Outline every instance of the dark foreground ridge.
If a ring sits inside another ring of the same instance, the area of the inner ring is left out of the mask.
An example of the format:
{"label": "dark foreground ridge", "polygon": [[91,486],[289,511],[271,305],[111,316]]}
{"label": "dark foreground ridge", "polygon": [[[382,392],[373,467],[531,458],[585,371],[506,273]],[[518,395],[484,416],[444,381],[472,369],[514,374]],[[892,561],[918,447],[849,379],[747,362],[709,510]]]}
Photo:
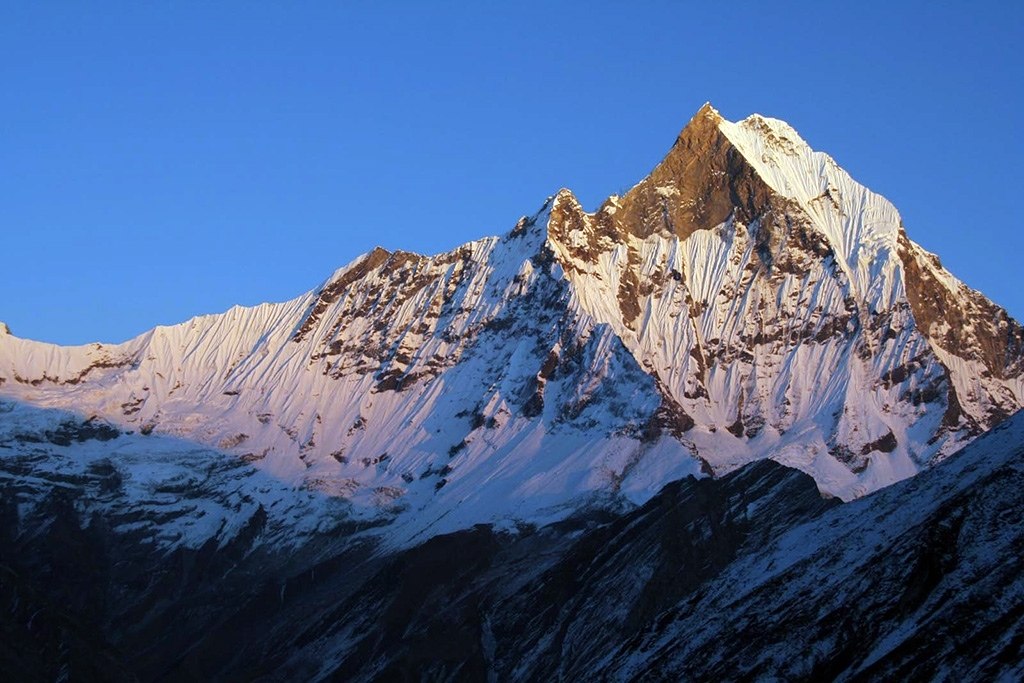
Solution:
{"label": "dark foreground ridge", "polygon": [[[0,516],[0,668],[15,680],[753,680],[771,676],[791,680],[989,679],[1024,675],[1024,416],[1018,415],[933,470],[850,504],[822,497],[811,477],[769,461],[757,462],[720,479],[674,481],[642,507],[622,514],[596,509],[552,526],[503,531],[482,525],[391,554],[349,537],[325,538],[286,558],[257,548],[258,523],[230,544],[161,554],[143,540],[111,532],[98,517],[81,526],[70,495],[55,488],[44,513],[28,522],[7,502]],[[11,479],[5,476],[1,500],[11,501]]]}

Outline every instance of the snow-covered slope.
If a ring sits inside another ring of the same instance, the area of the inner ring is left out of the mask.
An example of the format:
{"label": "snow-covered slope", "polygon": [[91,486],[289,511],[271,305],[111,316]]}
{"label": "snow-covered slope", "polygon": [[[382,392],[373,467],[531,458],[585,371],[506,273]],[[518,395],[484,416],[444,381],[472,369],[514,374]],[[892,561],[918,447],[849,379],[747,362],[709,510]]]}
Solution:
{"label": "snow-covered slope", "polygon": [[[950,276],[933,256],[908,240],[893,205],[854,181],[826,155],[811,150],[787,124],[758,116],[731,124],[707,105],[688,124],[662,163],[623,197],[613,197],[590,214],[564,189],[503,237],[483,239],[433,257],[377,249],[340,269],[316,289],[292,301],[232,310],[153,330],[124,344],[62,347],[25,340],[0,330],[0,395],[13,407],[5,421],[33,407],[73,412],[78,420],[106,420],[134,444],[159,436],[166,458],[204,472],[211,448],[275,490],[292,491],[300,500],[343,499],[352,516],[391,520],[391,536],[400,543],[484,521],[557,519],[586,504],[643,503],[667,481],[691,474],[722,474],[754,459],[772,458],[810,473],[824,491],[849,499],[910,476],[1017,410],[1024,398],[1022,330],[1006,313]],[[134,478],[132,460],[114,451],[110,465]],[[8,439],[0,457],[22,454],[26,442]]]}
{"label": "snow-covered slope", "polygon": [[[591,510],[547,526],[524,525],[511,529],[480,525],[389,552],[334,530],[301,547],[261,544],[258,519],[228,542],[162,552],[146,536],[93,521],[79,524],[66,495],[51,495],[43,515],[21,520],[13,510],[10,481],[0,481],[0,666],[22,680],[98,678],[105,680],[794,680],[1021,680],[1024,647],[1024,414],[1018,414],[926,473],[849,503],[822,496],[810,476],[765,459],[718,478],[687,478],[669,483],[644,505],[624,513]],[[110,436],[94,424],[92,429],[50,435],[51,439]],[[110,467],[90,473],[108,491],[117,489]]]}
{"label": "snow-covered slope", "polygon": [[[848,504],[821,497],[810,477],[770,461],[755,462],[720,478],[672,482],[640,509],[601,520],[580,520],[509,535],[481,527],[437,538],[396,556],[344,594],[325,618],[311,619],[279,649],[286,659],[278,675],[314,680],[389,680],[407,675],[422,680],[595,680],[600,681],[783,680],[788,681],[1019,680],[1024,670],[1024,554],[1024,415],[1017,415],[928,472]],[[317,595],[295,598],[307,609],[318,610]]]}
{"label": "snow-covered slope", "polygon": [[809,680],[1019,680],[1024,673],[1024,614],[1022,486],[1024,479],[1024,415],[1017,415],[983,436],[934,470],[794,527],[759,548],[752,546],[698,594],[659,615],[658,626],[591,664],[607,680],[681,680],[722,678]]}

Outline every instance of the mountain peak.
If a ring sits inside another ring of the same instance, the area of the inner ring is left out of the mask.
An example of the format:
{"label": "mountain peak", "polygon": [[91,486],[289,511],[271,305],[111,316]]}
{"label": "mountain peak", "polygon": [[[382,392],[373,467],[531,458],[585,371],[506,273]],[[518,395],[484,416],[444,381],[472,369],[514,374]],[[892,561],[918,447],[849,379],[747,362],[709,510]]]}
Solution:
{"label": "mountain peak", "polygon": [[710,102],[705,102],[689,120],[680,132],[673,148],[681,142],[694,139],[700,137],[713,136],[724,119],[718,110],[714,108]]}
{"label": "mountain peak", "polygon": [[718,110],[714,107],[710,101],[706,101],[698,110],[691,119],[691,122],[697,119],[702,118],[721,120],[723,118]]}
{"label": "mountain peak", "polygon": [[605,202],[596,215],[601,223],[596,232],[615,240],[628,233],[641,238],[660,233],[684,238],[698,230],[710,229],[727,221],[736,210],[738,199],[740,212],[737,217],[745,222],[764,212],[769,188],[737,151],[721,129],[727,123],[709,101],[697,111],[681,131],[667,154],[648,176],[635,185],[623,196]]}
{"label": "mountain peak", "polygon": [[566,201],[578,204],[578,200],[571,189],[563,187],[559,189],[553,197],[552,204],[553,206]]}

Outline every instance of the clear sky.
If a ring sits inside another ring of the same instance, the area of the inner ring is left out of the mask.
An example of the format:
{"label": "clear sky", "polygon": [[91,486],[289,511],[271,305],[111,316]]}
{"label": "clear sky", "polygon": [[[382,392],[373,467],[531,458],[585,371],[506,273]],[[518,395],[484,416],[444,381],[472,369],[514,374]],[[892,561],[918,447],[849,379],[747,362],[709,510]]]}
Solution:
{"label": "clear sky", "polygon": [[571,187],[588,209],[643,177],[669,148],[677,132],[706,99],[733,121],[756,112],[788,120],[813,147],[831,153],[854,177],[896,203],[912,238],[941,256],[946,267],[1021,318],[1024,304],[1019,276],[1024,248],[1019,208],[1024,191],[1022,3],[713,3],[540,3],[256,2],[23,3],[0,0],[0,317],[20,336],[64,343],[123,341],[150,328],[242,304],[286,300],[315,287],[334,270],[375,245],[431,253],[507,229],[560,187]]}

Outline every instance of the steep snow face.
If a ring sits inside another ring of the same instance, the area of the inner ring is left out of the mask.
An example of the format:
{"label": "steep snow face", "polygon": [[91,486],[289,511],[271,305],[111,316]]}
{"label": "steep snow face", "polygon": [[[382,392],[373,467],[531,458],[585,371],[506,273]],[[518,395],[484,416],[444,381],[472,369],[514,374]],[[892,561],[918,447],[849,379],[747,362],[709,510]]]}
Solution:
{"label": "steep snow face", "polygon": [[642,502],[669,480],[691,473],[721,473],[766,456],[809,472],[824,491],[849,499],[911,475],[1021,407],[1024,333],[1004,312],[957,281],[905,235],[892,204],[856,183],[826,155],[812,151],[786,123],[755,116],[733,125],[707,105],[687,125],[662,163],[623,197],[613,197],[590,214],[564,189],[504,237],[478,240],[434,257],[376,249],[335,272],[322,286],[289,302],[241,308],[154,330],[124,344],[57,347],[0,333],[0,393],[13,404],[73,411],[82,421],[97,416],[126,431],[172,437],[186,449],[218,449],[253,471],[306,495],[347,500],[351,514],[385,517],[400,542],[485,521],[553,519],[590,502]]}
{"label": "steep snow face", "polygon": [[959,397],[970,397],[959,418],[951,414],[946,419],[954,426],[965,426],[977,432],[993,425],[1020,407],[1023,398],[1021,380],[1024,331],[1007,313],[948,273],[937,258],[908,239],[896,208],[886,199],[855,182],[829,155],[812,150],[787,123],[755,114],[737,124],[721,120],[719,127],[774,190],[798,203],[833,248],[858,300],[864,302],[869,313],[891,310],[905,302],[910,305],[917,329],[926,337],[939,360],[950,370],[953,390]]}
{"label": "steep snow face", "polygon": [[900,262],[896,254],[900,217],[896,209],[888,200],[857,183],[826,154],[812,150],[788,124],[780,120],[754,115],[738,123],[721,120],[718,127],[774,192],[795,202],[820,234],[824,236],[835,255],[835,260],[848,279],[854,296],[874,310],[889,310],[904,295],[899,270]]}

